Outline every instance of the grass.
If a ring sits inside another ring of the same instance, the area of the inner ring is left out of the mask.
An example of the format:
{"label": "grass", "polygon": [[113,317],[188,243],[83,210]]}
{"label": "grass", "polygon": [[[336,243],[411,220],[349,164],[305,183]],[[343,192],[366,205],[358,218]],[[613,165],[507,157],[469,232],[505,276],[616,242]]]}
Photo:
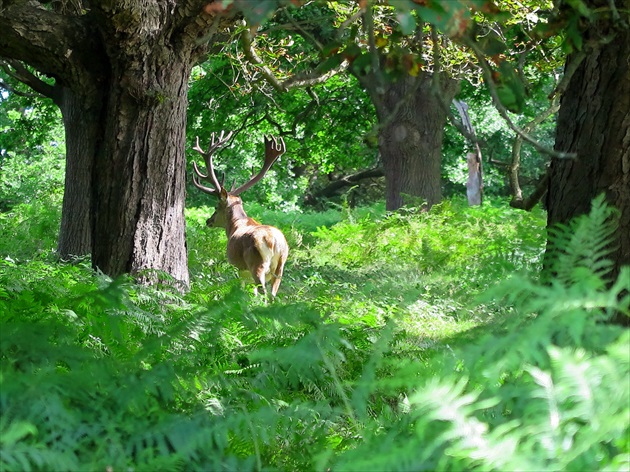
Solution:
{"label": "grass", "polygon": [[[473,341],[484,333],[499,329],[501,322],[515,313],[511,308],[495,304],[480,305],[476,297],[497,282],[518,272],[535,273],[539,270],[545,242],[545,214],[540,211],[525,213],[510,208],[504,200],[493,201],[480,208],[470,207],[462,200],[447,200],[428,213],[405,212],[393,214],[386,213],[382,204],[367,208],[330,210],[323,214],[315,213],[276,214],[254,205],[247,208],[248,214],[257,220],[280,227],[287,236],[291,250],[275,306],[302,306],[317,313],[324,320],[347,327],[351,341],[368,349],[390,320],[395,323],[395,355],[401,359],[412,358],[423,359],[428,363],[436,354]],[[226,238],[222,230],[206,228],[203,223],[212,210],[205,208],[192,208],[187,210],[192,287],[188,299],[194,302],[220,299],[226,294],[216,285],[234,283],[237,277],[235,270],[227,263],[225,253]],[[249,299],[255,307],[260,301]]]}

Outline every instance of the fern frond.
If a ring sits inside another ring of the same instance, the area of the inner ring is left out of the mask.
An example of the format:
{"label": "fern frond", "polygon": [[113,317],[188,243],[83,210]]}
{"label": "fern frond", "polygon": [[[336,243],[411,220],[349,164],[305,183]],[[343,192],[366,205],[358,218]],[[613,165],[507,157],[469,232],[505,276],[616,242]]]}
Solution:
{"label": "fern frond", "polygon": [[607,258],[615,249],[619,212],[615,208],[608,205],[605,200],[605,195],[601,194],[593,200],[590,213],[573,219],[568,225],[558,225],[549,229],[550,243],[548,250],[551,270],[555,279],[566,285],[584,282],[584,277],[593,274],[598,278],[605,281],[614,263]]}

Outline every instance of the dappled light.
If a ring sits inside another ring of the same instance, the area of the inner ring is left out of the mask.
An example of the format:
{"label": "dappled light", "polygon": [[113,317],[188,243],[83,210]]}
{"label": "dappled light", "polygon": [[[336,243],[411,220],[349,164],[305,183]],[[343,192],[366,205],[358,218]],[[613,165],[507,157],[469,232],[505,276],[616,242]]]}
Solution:
{"label": "dappled light", "polygon": [[0,468],[2,472],[244,471],[322,472],[630,470],[630,174],[627,170],[630,98],[630,0],[362,0],[346,2],[293,0],[109,0],[0,0]]}
{"label": "dappled light", "polygon": [[[413,469],[431,464],[446,469],[480,467],[501,469],[578,468],[620,463],[628,398],[627,331],[599,323],[616,310],[628,313],[628,301],[616,297],[629,287],[622,279],[608,291],[599,281],[604,275],[602,246],[611,230],[610,212],[600,203],[558,241],[554,269],[563,276],[550,287],[536,279],[545,240],[543,213],[521,213],[501,201],[470,209],[463,199],[444,202],[430,212],[390,215],[381,212],[343,211],[315,230],[318,214],[277,215],[280,228],[304,235],[289,261],[283,289],[268,307],[243,288],[224,256],[225,232],[204,226],[204,209],[189,209],[188,228],[192,286],[188,294],[134,285],[132,280],[94,275],[86,261],[59,266],[47,250],[35,258],[9,258],[15,248],[5,243],[0,266],[2,389],[4,401],[3,464],[9,470],[31,462],[62,470],[140,465],[216,469],[228,465],[248,471],[258,462],[287,470],[309,469],[318,464],[340,470]],[[588,246],[602,252],[599,256],[581,245],[585,234],[600,235]],[[35,227],[10,226],[27,240]],[[383,232],[398,246],[378,244]],[[588,277],[572,277],[578,265]],[[107,447],[101,444],[101,431],[107,431]]]}

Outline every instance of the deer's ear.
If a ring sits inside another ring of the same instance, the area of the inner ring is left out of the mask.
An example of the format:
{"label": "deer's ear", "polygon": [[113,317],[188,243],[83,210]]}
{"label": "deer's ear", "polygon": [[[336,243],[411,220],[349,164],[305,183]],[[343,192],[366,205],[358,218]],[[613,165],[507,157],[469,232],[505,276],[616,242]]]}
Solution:
{"label": "deer's ear", "polygon": [[221,186],[220,197],[223,200],[227,200],[228,194],[226,190],[223,186]]}

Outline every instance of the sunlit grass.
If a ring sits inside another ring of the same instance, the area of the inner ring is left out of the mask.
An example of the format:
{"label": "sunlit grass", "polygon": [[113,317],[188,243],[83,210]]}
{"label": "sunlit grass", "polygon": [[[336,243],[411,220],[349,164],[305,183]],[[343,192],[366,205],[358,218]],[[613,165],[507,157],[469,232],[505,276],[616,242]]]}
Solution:
{"label": "sunlit grass", "polygon": [[[545,240],[545,216],[543,212],[526,213],[511,209],[504,201],[490,201],[480,208],[470,208],[462,200],[444,201],[429,213],[405,212],[388,215],[381,204],[359,209],[341,208],[323,213],[275,213],[252,204],[249,213],[262,222],[279,226],[287,235],[291,251],[276,304],[307,303],[333,321],[380,329],[390,320],[394,320],[398,331],[404,334],[404,343],[410,349],[427,349],[431,352],[443,348],[441,341],[505,317],[505,311],[490,306],[482,314],[476,306],[476,296],[497,281],[519,271],[538,271]],[[227,263],[225,253],[226,238],[222,230],[204,227],[205,218],[213,211],[208,208],[188,209],[189,241],[193,290],[203,291],[206,284],[220,283],[237,276]]]}

